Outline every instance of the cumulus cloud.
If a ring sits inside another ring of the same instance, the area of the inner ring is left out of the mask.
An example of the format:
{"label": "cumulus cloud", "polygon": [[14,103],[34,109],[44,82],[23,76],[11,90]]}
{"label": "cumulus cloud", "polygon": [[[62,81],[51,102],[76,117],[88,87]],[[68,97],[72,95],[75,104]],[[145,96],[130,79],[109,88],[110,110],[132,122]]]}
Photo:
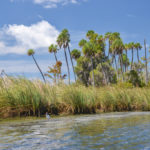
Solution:
{"label": "cumulus cloud", "polygon": [[28,51],[26,50],[32,48],[35,49],[47,48],[51,43],[55,43],[56,41],[57,35],[58,37],[59,32],[56,28],[46,21],[43,20],[43,21],[33,24],[29,26],[22,25],[18,25],[14,24],[15,25],[9,25],[5,26],[1,29],[0,30],[0,54],[6,54],[11,53],[20,54],[24,54]]}

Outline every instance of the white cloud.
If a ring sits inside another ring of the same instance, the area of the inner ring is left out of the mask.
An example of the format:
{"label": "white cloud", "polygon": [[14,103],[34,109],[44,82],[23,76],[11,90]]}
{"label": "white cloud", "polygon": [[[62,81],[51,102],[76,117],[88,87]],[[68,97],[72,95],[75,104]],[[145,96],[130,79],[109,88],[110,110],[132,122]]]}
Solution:
{"label": "white cloud", "polygon": [[[26,75],[33,74],[33,76],[39,76],[39,72],[31,57],[28,60],[24,57],[16,57],[16,60],[11,60],[10,56],[9,55],[7,59],[7,54],[24,54],[26,55],[28,49],[31,48],[35,49],[38,54],[34,57],[36,57],[40,67],[42,68],[43,72],[45,72],[48,70],[48,66],[52,66],[55,63],[54,56],[49,54],[48,51],[48,46],[51,44],[56,42],[56,39],[59,33],[59,32],[56,28],[46,21],[42,21],[28,26],[24,25],[5,25],[4,27],[0,28],[0,55],[6,55],[0,57],[4,57],[3,60],[0,60],[0,72],[3,68],[6,72],[6,73],[10,74],[10,73],[18,75]],[[64,60],[64,55],[63,51],[59,51],[57,55],[58,59],[63,62],[62,70],[63,74],[67,72],[66,63]],[[40,58],[41,53],[45,55],[49,55],[50,58],[42,60]],[[70,64],[70,68],[71,70],[71,66]],[[76,39],[73,38],[75,41]]]}
{"label": "white cloud", "polygon": [[0,54],[6,54],[11,53],[20,54],[24,54],[28,51],[26,50],[32,48],[34,49],[37,49],[46,48],[51,44],[56,42],[56,39],[59,33],[59,32],[56,28],[46,21],[43,20],[43,21],[33,24],[29,26],[21,25],[9,25],[5,26],[1,29],[0,30]]}
{"label": "white cloud", "polygon": [[[44,8],[57,8],[58,5],[62,5],[63,6],[69,4],[77,4],[81,2],[85,2],[88,0],[30,0],[33,1],[34,4],[42,5]],[[11,2],[18,1],[26,1],[24,0],[10,0]]]}
{"label": "white cloud", "polygon": [[[55,8],[59,5],[66,5],[70,3],[72,4],[76,4],[79,3],[79,0],[33,0],[33,1],[35,4],[39,4],[45,7],[46,8]],[[80,0],[80,2],[83,1],[85,0]]]}

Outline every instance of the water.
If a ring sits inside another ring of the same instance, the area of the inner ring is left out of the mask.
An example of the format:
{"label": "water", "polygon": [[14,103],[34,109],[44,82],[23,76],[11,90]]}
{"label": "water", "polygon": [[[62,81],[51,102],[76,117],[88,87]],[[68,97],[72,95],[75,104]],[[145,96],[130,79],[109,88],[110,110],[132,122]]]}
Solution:
{"label": "water", "polygon": [[98,150],[100,149],[105,150],[139,150],[143,149],[148,150],[150,149],[150,112],[138,112],[128,113],[124,113],[110,113],[98,115],[89,115],[73,116],[65,117],[51,118],[48,122],[45,118],[45,120],[21,121],[5,122],[0,122],[0,150],[6,150],[4,149],[15,150],[75,150],[89,150],[87,149]]}

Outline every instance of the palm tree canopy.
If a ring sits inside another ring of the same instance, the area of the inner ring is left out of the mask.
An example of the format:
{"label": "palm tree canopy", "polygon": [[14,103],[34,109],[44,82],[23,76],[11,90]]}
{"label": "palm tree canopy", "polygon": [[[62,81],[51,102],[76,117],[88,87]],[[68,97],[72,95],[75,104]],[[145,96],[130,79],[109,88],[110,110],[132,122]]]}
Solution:
{"label": "palm tree canopy", "polygon": [[79,43],[79,47],[82,47],[88,42],[84,39],[82,39]]}
{"label": "palm tree canopy", "polygon": [[104,39],[103,35],[99,35],[98,38],[98,42],[103,42],[104,40]]}
{"label": "palm tree canopy", "polygon": [[62,30],[62,34],[61,32],[63,39],[63,46],[66,47],[69,45],[70,41],[70,35],[67,29]]}
{"label": "palm tree canopy", "polygon": [[134,47],[137,49],[142,49],[142,47],[140,43],[135,43]]}
{"label": "palm tree canopy", "polygon": [[29,49],[27,53],[29,57],[30,56],[35,54],[35,53],[33,49]]}
{"label": "palm tree canopy", "polygon": [[92,42],[96,42],[97,38],[98,38],[98,34],[93,31],[94,30],[89,30],[86,35],[87,38]]}
{"label": "palm tree canopy", "polygon": [[96,33],[92,30],[89,30],[86,35],[87,38],[91,39],[91,37]]}
{"label": "palm tree canopy", "polygon": [[124,45],[122,40],[121,39],[117,39],[112,43],[111,48],[114,53],[116,52],[116,54],[121,54],[124,48]]}
{"label": "palm tree canopy", "polygon": [[94,56],[96,52],[96,49],[94,48],[94,44],[90,42],[88,42],[83,46],[82,50],[84,55],[88,57]]}
{"label": "palm tree canopy", "polygon": [[76,59],[77,60],[81,55],[81,51],[80,51],[76,49],[72,50],[71,54],[72,58]]}
{"label": "palm tree canopy", "polygon": [[116,32],[114,32],[110,35],[109,39],[111,39],[109,40],[113,42],[114,41],[117,39],[122,39],[120,37],[120,33]]}
{"label": "palm tree canopy", "polygon": [[131,42],[128,44],[129,48],[130,49],[134,49],[135,47],[135,43],[133,42]]}
{"label": "palm tree canopy", "polygon": [[56,53],[58,49],[57,46],[58,45],[51,44],[49,47],[49,52],[51,53],[55,52],[53,53]]}
{"label": "palm tree canopy", "polygon": [[95,33],[91,36],[90,41],[94,43],[97,41],[98,35],[99,34]]}
{"label": "palm tree canopy", "polygon": [[59,35],[57,39],[57,43],[60,48],[62,48],[63,42],[63,38],[62,34],[59,34]]}
{"label": "palm tree canopy", "polygon": [[129,44],[125,43],[124,45],[124,49],[127,51],[129,48]]}
{"label": "palm tree canopy", "polygon": [[98,44],[102,52],[103,51],[105,50],[105,46],[106,46],[105,40],[103,36],[104,35],[99,35],[97,39],[97,46]]}
{"label": "palm tree canopy", "polygon": [[104,37],[106,41],[108,39],[109,39],[112,34],[112,32],[107,32]]}
{"label": "palm tree canopy", "polygon": [[70,35],[67,29],[66,29],[62,30],[62,31],[59,35],[57,39],[57,43],[61,49],[62,45],[65,49],[69,44],[70,40]]}

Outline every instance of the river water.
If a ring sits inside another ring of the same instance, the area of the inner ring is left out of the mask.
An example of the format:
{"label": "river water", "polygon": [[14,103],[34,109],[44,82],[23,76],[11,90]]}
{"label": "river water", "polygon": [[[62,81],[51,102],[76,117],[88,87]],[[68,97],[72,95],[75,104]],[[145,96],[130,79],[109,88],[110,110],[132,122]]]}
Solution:
{"label": "river water", "polygon": [[6,150],[4,149],[13,150],[89,150],[87,149],[98,150],[100,149],[105,150],[126,150],[124,149],[131,150],[150,150],[150,112],[123,112],[121,113],[110,113],[94,115],[83,115],[62,117],[52,118],[49,121],[45,119],[36,120],[20,121],[0,122],[0,150]]}

